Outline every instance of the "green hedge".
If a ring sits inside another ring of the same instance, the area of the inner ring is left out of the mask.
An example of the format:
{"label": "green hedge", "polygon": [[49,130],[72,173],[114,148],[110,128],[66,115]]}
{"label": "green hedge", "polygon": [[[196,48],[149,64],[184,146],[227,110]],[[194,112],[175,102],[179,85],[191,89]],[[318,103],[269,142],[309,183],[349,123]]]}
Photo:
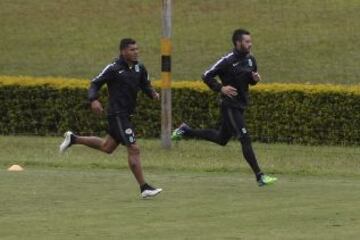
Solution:
{"label": "green hedge", "polygon": [[282,142],[314,144],[360,144],[360,95],[352,93],[330,92],[318,92],[314,93],[310,92],[294,90],[283,92],[269,92],[257,91],[252,94],[253,105],[248,112],[248,123],[249,127],[253,133],[254,138],[264,142]]}
{"label": "green hedge", "polygon": [[[297,87],[279,89],[273,86],[265,89],[256,87],[251,90],[251,105],[246,114],[247,125],[253,139],[257,141],[268,142],[283,142],[309,144],[360,144],[360,94],[352,91],[333,90],[335,89],[317,91]],[[33,86],[5,85],[0,85],[0,134],[7,135],[19,134],[60,135],[68,129],[84,134],[105,134],[107,123],[105,118],[98,117],[90,112],[87,100],[87,90],[83,88],[58,88],[46,85]],[[187,87],[173,88],[173,121],[174,127],[184,120],[193,127],[200,128],[217,127],[219,112],[217,102],[217,95],[209,91]],[[134,120],[138,137],[160,137],[160,103],[149,99],[140,93],[139,104]],[[105,90],[101,100],[105,103]]]}

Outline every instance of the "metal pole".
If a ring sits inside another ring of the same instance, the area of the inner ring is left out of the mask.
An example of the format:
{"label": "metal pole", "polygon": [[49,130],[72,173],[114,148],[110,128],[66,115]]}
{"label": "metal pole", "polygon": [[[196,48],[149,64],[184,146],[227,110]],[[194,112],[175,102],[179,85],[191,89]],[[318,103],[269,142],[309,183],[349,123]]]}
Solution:
{"label": "metal pole", "polygon": [[172,18],[171,9],[171,0],[162,0],[162,27],[161,50],[161,79],[162,83],[161,88],[161,144],[163,148],[167,149],[171,149],[171,141],[170,137],[171,133],[172,122],[171,115],[171,16]]}

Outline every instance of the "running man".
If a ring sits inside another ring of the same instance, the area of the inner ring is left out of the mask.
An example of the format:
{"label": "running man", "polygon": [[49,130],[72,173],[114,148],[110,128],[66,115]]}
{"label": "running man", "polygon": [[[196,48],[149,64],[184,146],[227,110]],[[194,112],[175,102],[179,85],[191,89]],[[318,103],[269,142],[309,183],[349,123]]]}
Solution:
{"label": "running man", "polygon": [[[242,29],[238,29],[233,32],[232,40],[234,47],[233,51],[224,56],[208,69],[202,76],[203,81],[207,84],[209,88],[216,92],[220,93],[221,97],[220,109],[221,119],[221,124],[220,129],[193,129],[183,122],[179,127],[172,132],[172,140],[179,140],[184,137],[191,138],[198,138],[213,142],[223,146],[227,144],[231,137],[234,136],[239,140],[242,146],[242,150],[244,157],[254,173],[259,186],[269,185],[275,182],[277,178],[266,175],[262,172],[259,166],[253,150],[250,137],[245,125],[244,112],[248,104],[249,86],[257,84],[261,79],[260,74],[258,73],[256,61],[250,50],[252,46],[252,42],[250,32]],[[221,81],[216,80],[217,75]]]}
{"label": "running man", "polygon": [[136,141],[133,124],[131,122],[131,117],[134,112],[136,105],[137,94],[140,89],[151,99],[160,100],[159,94],[152,88],[146,68],[138,62],[139,50],[138,46],[135,40],[128,38],[121,40],[119,48],[121,56],[112,63],[106,66],[100,74],[92,80],[88,93],[88,97],[91,104],[92,111],[101,116],[104,111],[102,105],[98,99],[98,93],[102,86],[106,83],[109,95],[109,101],[107,113],[108,125],[108,134],[104,139],[94,136],[79,136],[70,131],[64,134],[65,139],[60,146],[60,152],[63,153],[71,146],[75,144],[85,145],[85,146],[96,149],[109,154],[113,152],[119,144],[126,146],[128,154],[128,164],[140,187],[141,196],[144,198],[153,197],[160,193],[162,189],[153,187],[146,183],[143,174],[140,158],[140,151]]}

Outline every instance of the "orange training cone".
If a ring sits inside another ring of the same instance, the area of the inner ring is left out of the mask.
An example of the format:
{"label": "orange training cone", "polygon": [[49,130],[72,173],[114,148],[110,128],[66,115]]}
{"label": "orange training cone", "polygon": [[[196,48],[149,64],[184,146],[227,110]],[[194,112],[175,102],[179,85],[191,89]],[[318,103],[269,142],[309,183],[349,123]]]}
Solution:
{"label": "orange training cone", "polygon": [[21,165],[16,165],[16,164],[11,166],[6,170],[10,171],[14,171],[18,172],[19,171],[23,171],[24,170],[23,167],[19,166]]}

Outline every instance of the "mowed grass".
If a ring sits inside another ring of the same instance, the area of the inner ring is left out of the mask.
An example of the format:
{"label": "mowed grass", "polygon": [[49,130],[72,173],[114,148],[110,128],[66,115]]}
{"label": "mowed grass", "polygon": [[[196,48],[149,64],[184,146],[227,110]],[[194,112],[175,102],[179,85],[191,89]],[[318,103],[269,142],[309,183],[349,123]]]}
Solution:
{"label": "mowed grass", "polygon": [[[121,146],[111,155],[81,146],[73,146],[63,155],[58,154],[58,147],[63,138],[47,137],[0,136],[0,165],[4,168],[13,164],[19,164],[30,167],[52,168],[123,169],[127,169],[127,154],[125,148]],[[278,144],[268,144],[254,143],[254,149],[261,167],[268,173],[281,174],[327,176],[360,176],[360,149],[357,145],[352,147],[332,146],[309,146]],[[231,141],[227,146],[223,147],[204,141],[191,140],[178,142],[173,144],[172,150],[165,150],[161,148],[160,140],[156,139],[150,140],[139,139],[138,142],[140,147],[143,166],[149,169],[171,170],[202,172],[240,172],[246,174],[252,173],[242,155],[240,144],[236,141]]]}
{"label": "mowed grass", "polygon": [[150,180],[165,189],[155,200],[139,200],[139,192],[128,171],[122,170],[75,170],[53,169],[41,170],[29,168],[25,172],[15,173],[0,171],[1,188],[0,225],[1,240],[15,240],[24,239],[28,240],[47,239],[51,240],[76,239],[91,240],[106,239],[175,239],[285,239],[356,239],[360,231],[358,227],[360,222],[359,189],[358,178],[280,176],[279,183],[270,187],[260,188],[255,186],[252,177],[236,173],[192,173],[161,171],[147,171],[147,175]]}
{"label": "mowed grass", "polygon": [[[173,2],[173,78],[181,80],[198,80],[205,69],[231,48],[231,35],[233,30],[240,27],[249,29],[253,33],[254,46],[253,50],[258,59],[259,69],[265,82],[293,82],[357,84],[360,76],[358,43],[360,22],[360,2],[356,0],[343,1],[339,0],[295,0],[291,1],[275,0],[221,0],[183,0]],[[119,39],[130,36],[138,40],[142,51],[142,59],[153,78],[158,79],[160,74],[161,1],[147,0],[109,0],[100,2],[95,0],[68,1],[64,0],[55,1],[41,0],[26,1],[18,0],[1,0],[0,5],[0,52],[0,75],[62,76],[71,77],[91,78],[98,74],[117,54],[117,47]]]}
{"label": "mowed grass", "polygon": [[[199,141],[185,141],[175,145],[171,151],[161,150],[159,140],[138,140],[141,147],[146,176],[149,182],[163,188],[164,192],[153,200],[140,200],[139,190],[129,170],[126,169],[126,156],[122,147],[112,155],[106,155],[81,146],[75,146],[61,157],[56,151],[61,138],[37,137],[1,137],[0,139],[0,232],[2,240],[70,239],[259,239],[356,239],[359,233],[360,214],[358,200],[360,196],[360,188],[358,183],[360,179],[359,168],[360,151],[358,147],[339,147],[299,146],[276,144],[254,144],[263,169],[278,176],[279,181],[276,185],[260,188],[256,186],[254,179],[241,155],[238,143],[234,142],[223,148],[210,143]],[[4,170],[11,164],[22,164],[26,169],[22,172],[8,172]]]}

